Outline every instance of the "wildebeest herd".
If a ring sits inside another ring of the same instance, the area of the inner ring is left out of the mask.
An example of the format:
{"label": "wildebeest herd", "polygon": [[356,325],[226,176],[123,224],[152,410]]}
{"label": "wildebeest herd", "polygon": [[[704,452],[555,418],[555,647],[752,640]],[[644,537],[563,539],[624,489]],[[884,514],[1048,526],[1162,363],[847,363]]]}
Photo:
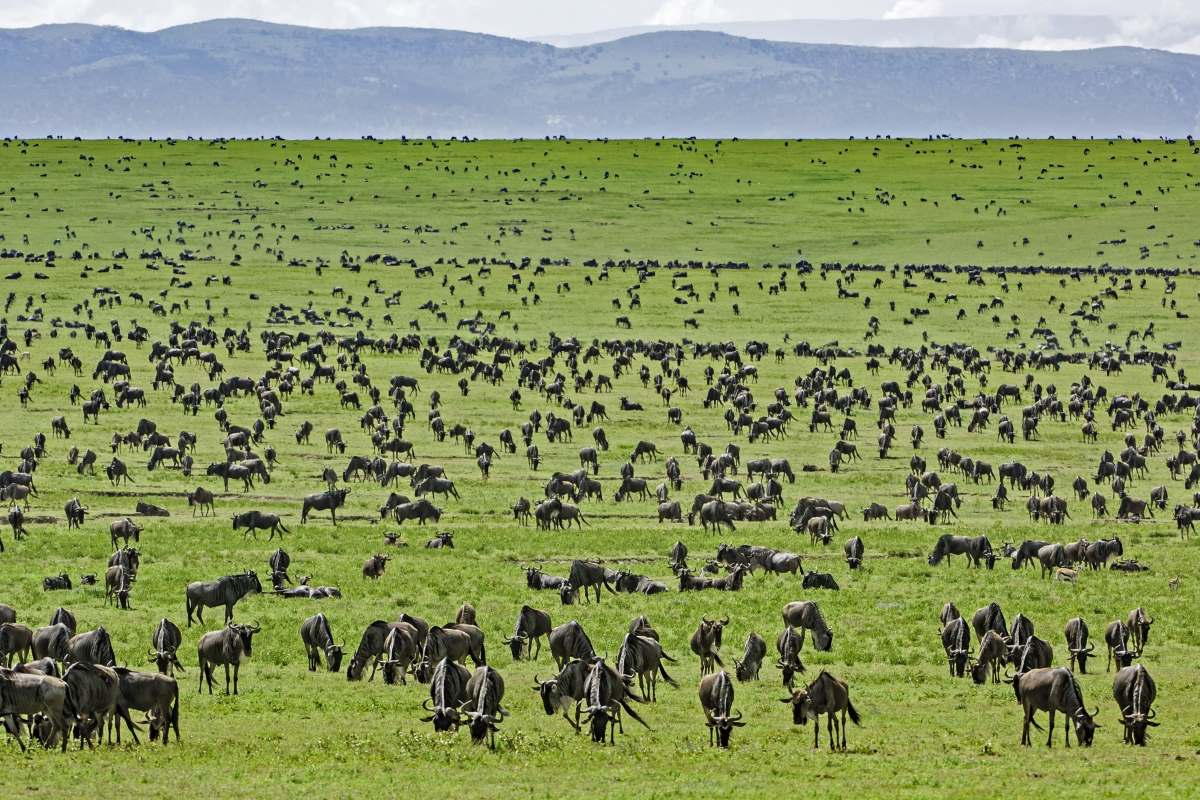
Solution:
{"label": "wildebeest herd", "polygon": [[[1019,581],[1020,591],[1068,599],[1101,583],[1121,594],[1098,600],[1108,611],[1038,619],[1064,633],[1039,639],[1030,617],[987,604],[969,622],[949,602],[941,611],[941,644],[952,676],[1011,683],[1028,745],[1041,710],[1090,745],[1101,716],[1085,675],[1095,645],[1087,623],[1100,626],[1115,673],[1111,691],[1125,742],[1142,745],[1157,722],[1150,631],[1155,612],[1138,593],[1151,580],[1180,589],[1161,528],[1185,543],[1200,519],[1200,385],[1191,382],[1182,340],[1160,340],[1154,322],[1118,331],[1105,315],[1127,298],[1174,310],[1192,276],[1157,270],[822,268],[805,262],[769,268],[610,261],[573,266],[488,258],[469,264],[408,265],[401,257],[376,253],[320,265],[304,303],[254,293],[234,315],[219,314],[207,287],[240,291],[238,271],[150,250],[120,260],[171,272],[155,293],[112,273],[88,271],[88,295],[64,310],[30,290],[12,292],[0,332],[0,369],[20,395],[11,411],[33,434],[6,446],[0,489],[8,506],[8,553],[44,552],[39,572],[3,589],[28,598],[25,583],[62,604],[45,626],[20,603],[0,607],[0,715],[23,748],[27,737],[62,748],[147,727],[152,741],[188,728],[176,675],[194,667],[199,709],[215,688],[233,696],[255,691],[255,665],[265,639],[286,656],[272,655],[292,672],[337,672],[356,685],[421,683],[423,713],[410,715],[440,733],[467,727],[473,741],[494,745],[513,727],[538,724],[514,694],[535,691],[541,712],[566,718],[572,730],[615,744],[626,720],[654,728],[654,705],[675,703],[685,643],[696,659],[695,727],[704,724],[710,742],[729,748],[735,728],[815,723],[824,715],[829,749],[846,750],[848,726],[884,716],[874,687],[850,665],[830,660],[841,647],[868,647],[859,620],[839,596],[862,593],[872,577],[920,568],[926,623],[950,592],[989,593],[1001,580]],[[741,318],[758,297],[787,297],[798,310],[820,298],[871,311],[854,345],[812,333],[761,332]],[[440,624],[401,607],[342,609],[375,593],[440,577],[456,590]],[[586,328],[508,325],[515,313],[572,309],[572,292],[609,299],[612,320]],[[221,560],[170,566],[188,574],[160,588],[177,537],[209,536]],[[921,327],[932,309],[1004,333],[1005,344],[987,344],[964,325],[960,336]],[[108,559],[41,550],[43,541],[67,535],[103,542]],[[144,647],[154,672],[130,669],[105,626]],[[1034,285],[1049,309],[1040,320],[1005,311]],[[654,322],[641,305],[687,306],[679,330]],[[548,648],[556,671],[511,682]],[[615,635],[600,609],[614,602],[633,619]],[[764,696],[790,706],[773,717],[742,710]],[[146,630],[128,631],[121,615],[149,608]],[[505,537],[504,557],[486,557],[492,525]],[[486,631],[499,632],[511,657],[488,654]],[[730,336],[706,334],[732,308]],[[326,556],[349,554],[354,571],[334,568]],[[284,600],[325,601],[319,614]],[[722,648],[731,627],[745,631],[737,646]],[[346,290],[320,270],[345,269]],[[920,646],[936,658],[933,628]],[[504,586],[504,602],[487,595],[490,586]]]}

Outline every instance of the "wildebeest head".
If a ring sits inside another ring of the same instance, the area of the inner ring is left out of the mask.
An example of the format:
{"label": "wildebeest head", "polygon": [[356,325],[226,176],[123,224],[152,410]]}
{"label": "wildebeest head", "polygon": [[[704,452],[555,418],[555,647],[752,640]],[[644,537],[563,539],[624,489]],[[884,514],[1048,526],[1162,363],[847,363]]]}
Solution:
{"label": "wildebeest head", "polygon": [[1081,746],[1090,747],[1093,741],[1095,730],[1100,727],[1095,721],[1095,717],[1099,712],[1098,706],[1090,715],[1086,710],[1082,704],[1072,718],[1073,723],[1076,731],[1078,742]]}
{"label": "wildebeest head", "polygon": [[338,672],[344,656],[344,643],[342,644],[331,644],[327,646],[325,650],[327,658],[328,672]]}
{"label": "wildebeest head", "polygon": [[792,704],[793,724],[805,725],[811,715],[814,719],[816,714],[811,714],[811,701],[807,689],[794,690],[790,697],[782,699],[781,702]]}
{"label": "wildebeest head", "polygon": [[246,625],[230,624],[230,628],[235,631],[241,640],[244,652],[244,657],[249,658],[252,654],[252,640],[253,636],[261,631],[260,625],[256,623],[252,626]]}
{"label": "wildebeest head", "polygon": [[557,713],[562,700],[562,696],[559,686],[558,680],[554,678],[543,682],[535,675],[533,690],[538,692],[543,704],[545,712],[548,716],[552,716]]}
{"label": "wildebeest head", "polygon": [[430,707],[431,700],[427,699],[422,704],[423,708],[431,714],[421,719],[425,722],[432,722],[436,732],[443,732],[457,728],[461,721],[459,709],[451,707]]}
{"label": "wildebeest head", "polygon": [[1146,742],[1147,726],[1157,727],[1160,723],[1152,721],[1157,713],[1151,708],[1144,713],[1136,713],[1128,706],[1122,709],[1121,722],[1131,736],[1134,744],[1140,746],[1144,746]]}
{"label": "wildebeest head", "polygon": [[604,743],[606,739],[609,725],[613,723],[613,718],[610,714],[608,707],[600,705],[587,707],[586,711],[591,735],[593,741],[599,743]]}
{"label": "wildebeest head", "polygon": [[740,711],[735,715],[731,716],[727,715],[714,716],[709,724],[711,727],[715,728],[717,737],[717,746],[728,749],[731,732],[734,727],[742,727],[747,723],[741,722],[742,713]]}
{"label": "wildebeest head", "polygon": [[576,598],[576,591],[574,586],[569,581],[565,581],[560,587],[559,593],[560,595],[560,599],[563,605],[569,605],[573,604]]}
{"label": "wildebeest head", "polygon": [[527,651],[529,642],[529,636],[522,632],[516,634],[512,637],[506,637],[503,642],[509,646],[514,661],[519,661]]}

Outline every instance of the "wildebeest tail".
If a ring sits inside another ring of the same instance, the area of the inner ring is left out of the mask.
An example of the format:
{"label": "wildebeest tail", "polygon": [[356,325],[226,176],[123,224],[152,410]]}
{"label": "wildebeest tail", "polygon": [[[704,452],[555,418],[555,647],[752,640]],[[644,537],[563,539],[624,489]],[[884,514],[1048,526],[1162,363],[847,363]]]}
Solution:
{"label": "wildebeest tail", "polygon": [[678,688],[679,684],[666,672],[664,665],[660,661],[659,666],[659,670],[664,680],[671,686]]}
{"label": "wildebeest tail", "polygon": [[650,730],[648,725],[630,706],[623,698],[619,703],[626,713],[630,715],[632,718],[640,723],[649,730]]}
{"label": "wildebeest tail", "polygon": [[847,711],[850,718],[855,725],[861,726],[861,716],[847,697]]}

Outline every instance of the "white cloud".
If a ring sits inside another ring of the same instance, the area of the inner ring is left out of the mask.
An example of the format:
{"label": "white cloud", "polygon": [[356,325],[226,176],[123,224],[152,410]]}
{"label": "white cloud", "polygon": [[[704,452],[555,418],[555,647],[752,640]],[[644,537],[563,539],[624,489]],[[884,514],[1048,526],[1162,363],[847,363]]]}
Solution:
{"label": "white cloud", "polygon": [[940,0],[897,0],[894,6],[884,14],[884,19],[900,19],[941,16],[947,13],[944,2]]}
{"label": "white cloud", "polygon": [[665,0],[647,23],[653,25],[681,25],[729,21],[735,18],[716,0]]}

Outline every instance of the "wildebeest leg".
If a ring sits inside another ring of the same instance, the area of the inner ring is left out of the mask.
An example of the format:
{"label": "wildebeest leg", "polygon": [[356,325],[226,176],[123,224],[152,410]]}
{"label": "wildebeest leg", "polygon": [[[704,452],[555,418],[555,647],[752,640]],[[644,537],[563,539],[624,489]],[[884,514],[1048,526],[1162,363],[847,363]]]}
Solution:
{"label": "wildebeest leg", "polygon": [[17,740],[22,752],[26,751],[26,747],[20,735],[20,722],[17,716],[13,714],[4,717],[4,726],[8,733]]}
{"label": "wildebeest leg", "polygon": [[1049,719],[1048,730],[1047,747],[1052,747],[1052,740],[1055,715],[1055,711],[1052,707],[1049,711]]}
{"label": "wildebeest leg", "polygon": [[836,715],[831,709],[827,716],[827,730],[829,737],[829,747],[832,752],[836,752],[838,748],[837,741],[835,737]]}
{"label": "wildebeest leg", "polygon": [[819,715],[814,721],[814,740],[813,749],[819,749]]}

